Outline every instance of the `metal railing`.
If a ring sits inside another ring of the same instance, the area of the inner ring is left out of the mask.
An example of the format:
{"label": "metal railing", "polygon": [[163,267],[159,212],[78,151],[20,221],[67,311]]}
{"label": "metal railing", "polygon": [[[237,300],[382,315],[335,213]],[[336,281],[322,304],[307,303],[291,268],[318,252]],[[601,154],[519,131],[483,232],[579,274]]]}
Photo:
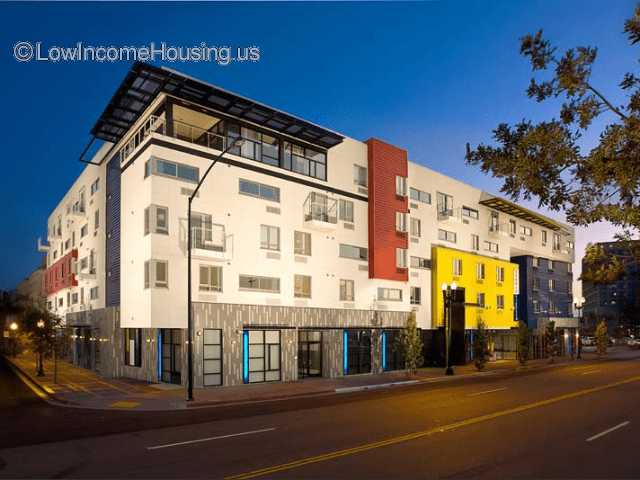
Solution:
{"label": "metal railing", "polygon": [[333,224],[337,224],[337,200],[330,198],[326,195],[315,192],[310,192],[305,201],[303,209],[305,221],[319,221]]}

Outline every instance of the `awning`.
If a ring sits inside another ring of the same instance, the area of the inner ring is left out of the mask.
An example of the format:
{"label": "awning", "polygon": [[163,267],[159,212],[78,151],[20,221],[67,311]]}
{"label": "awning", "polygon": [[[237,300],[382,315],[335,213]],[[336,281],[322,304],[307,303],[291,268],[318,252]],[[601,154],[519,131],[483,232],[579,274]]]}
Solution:
{"label": "awning", "polygon": [[163,67],[157,67],[137,61],[130,70],[91,131],[93,136],[102,140],[114,143],[119,141],[160,93],[165,93],[190,102],[242,119],[322,148],[328,149],[342,142],[344,137],[337,133],[323,128],[304,120],[199,80],[187,76],[179,72]]}
{"label": "awning", "polygon": [[518,205],[505,199],[491,195],[487,193],[483,192],[479,203],[490,208],[506,213],[522,219],[542,226],[555,231],[566,229],[562,224],[534,212]]}

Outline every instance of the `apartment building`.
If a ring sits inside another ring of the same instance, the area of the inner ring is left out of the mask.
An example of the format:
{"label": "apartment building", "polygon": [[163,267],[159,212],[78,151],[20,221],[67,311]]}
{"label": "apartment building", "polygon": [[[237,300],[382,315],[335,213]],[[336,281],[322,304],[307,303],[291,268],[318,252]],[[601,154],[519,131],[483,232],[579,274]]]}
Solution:
{"label": "apartment building", "polygon": [[[311,376],[331,377],[403,368],[395,339],[411,311],[415,311],[419,327],[425,331],[442,328],[440,283],[458,280],[464,303],[477,303],[483,293],[485,304],[463,310],[465,329],[474,330],[480,310],[490,329],[503,332],[515,326],[520,279],[518,265],[510,261],[513,255],[532,255],[567,264],[573,262],[573,229],[409,161],[407,151],[373,138],[364,143],[169,69],[135,63],[91,131],[104,144],[50,217],[47,268],[45,286],[50,307],[64,316],[74,331],[78,361],[108,374],[161,382],[186,383],[188,199],[213,161],[217,161],[193,201],[191,222],[194,377],[196,387],[275,381],[289,381]],[[544,230],[557,237],[563,249],[553,249],[532,239]],[[484,283],[470,274],[478,263],[485,266]],[[508,232],[512,222],[525,233],[513,236]],[[461,260],[464,274],[455,270],[457,259]]]}

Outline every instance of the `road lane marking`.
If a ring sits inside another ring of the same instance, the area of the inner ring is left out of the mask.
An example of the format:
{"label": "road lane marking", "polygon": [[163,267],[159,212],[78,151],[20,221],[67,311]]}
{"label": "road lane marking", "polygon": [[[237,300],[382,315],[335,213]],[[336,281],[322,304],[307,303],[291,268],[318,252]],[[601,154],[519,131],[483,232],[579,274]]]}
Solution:
{"label": "road lane marking", "polygon": [[221,439],[242,436],[259,433],[267,432],[277,430],[273,426],[272,428],[268,428],[237,433],[218,436],[199,439],[167,444],[155,446],[147,447],[147,450],[154,450],[184,445],[191,444],[199,443]]}
{"label": "road lane marking", "polygon": [[628,425],[630,423],[628,420],[617,425],[586,439],[586,442],[590,442],[608,434],[614,431],[624,427]]}
{"label": "road lane marking", "polygon": [[599,370],[593,370],[581,373],[581,375],[587,375],[600,372],[601,370],[597,369]]}
{"label": "road lane marking", "polygon": [[480,395],[492,393],[506,390],[508,388],[506,387],[500,387],[502,388],[498,388],[484,391],[472,393],[467,395],[469,397],[479,396]]}
{"label": "road lane marking", "polygon": [[303,458],[287,463],[264,468],[225,477],[225,480],[245,480],[301,467],[310,464],[322,462],[371,450],[431,436],[435,434],[454,430],[466,426],[477,424],[505,416],[523,412],[533,409],[551,405],[563,401],[613,388],[631,383],[640,381],[640,376],[634,376],[626,379],[599,386],[573,392],[532,403],[519,406],[505,410],[479,416],[442,426],[386,439],[381,441],[373,442],[346,449],[333,451],[315,456]]}

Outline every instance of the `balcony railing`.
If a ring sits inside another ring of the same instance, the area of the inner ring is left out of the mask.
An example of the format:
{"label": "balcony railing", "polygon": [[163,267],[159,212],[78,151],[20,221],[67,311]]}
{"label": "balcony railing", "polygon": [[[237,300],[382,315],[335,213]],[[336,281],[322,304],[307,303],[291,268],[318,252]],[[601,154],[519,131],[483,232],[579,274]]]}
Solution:
{"label": "balcony railing", "polygon": [[225,229],[224,225],[214,224],[210,226],[200,227],[192,227],[191,231],[192,233],[192,248],[217,252],[226,252],[226,240]]}
{"label": "balcony railing", "polygon": [[328,224],[337,224],[337,201],[323,194],[315,192],[310,192],[304,203],[303,209],[305,222],[320,222]]}

